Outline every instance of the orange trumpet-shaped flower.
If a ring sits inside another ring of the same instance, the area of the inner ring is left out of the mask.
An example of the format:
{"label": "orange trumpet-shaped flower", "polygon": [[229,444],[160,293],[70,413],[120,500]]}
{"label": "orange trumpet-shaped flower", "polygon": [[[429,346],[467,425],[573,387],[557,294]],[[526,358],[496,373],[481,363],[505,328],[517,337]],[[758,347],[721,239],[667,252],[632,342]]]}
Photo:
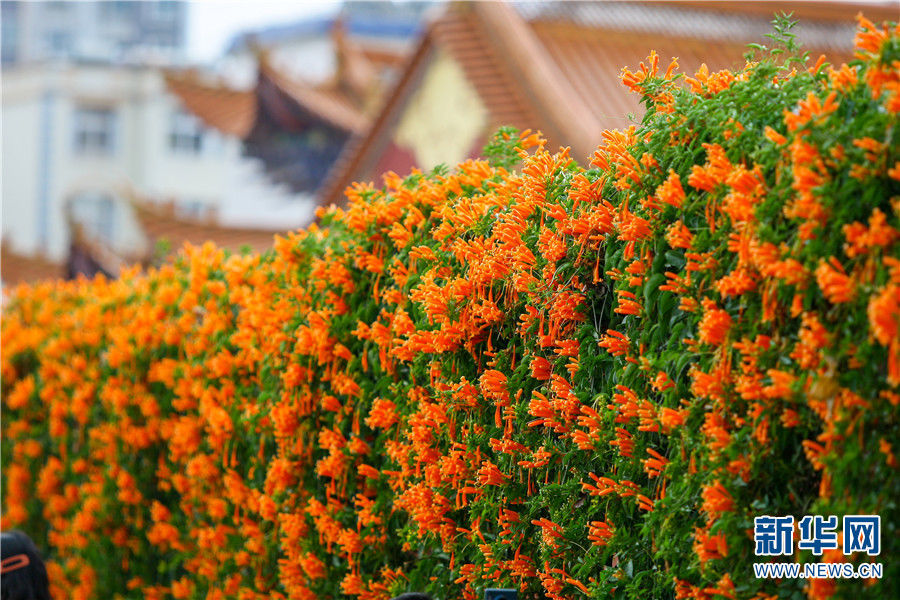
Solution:
{"label": "orange trumpet-shaped flower", "polygon": [[602,337],[598,344],[599,346],[608,350],[613,356],[620,356],[628,353],[630,341],[626,335],[614,330],[607,330],[606,335]]}
{"label": "orange trumpet-shaped flower", "polygon": [[693,547],[695,553],[703,564],[711,560],[720,559],[728,556],[728,548],[725,534],[721,533],[713,535],[706,530],[701,528],[696,528],[694,536],[695,541]]}
{"label": "orange trumpet-shaped flower", "polygon": [[672,248],[690,249],[692,243],[693,235],[687,227],[679,220],[672,224],[667,231],[666,239]]}
{"label": "orange trumpet-shaped flower", "polygon": [[650,456],[650,458],[643,461],[645,471],[650,479],[660,476],[662,472],[670,461],[656,451],[650,448],[645,449]]}
{"label": "orange trumpet-shaped flower", "polygon": [[731,512],[734,508],[734,501],[727,489],[722,485],[720,481],[716,480],[711,484],[704,486],[702,493],[703,503],[701,509],[708,517],[711,522],[715,520],[725,512]]}
{"label": "orange trumpet-shaped flower", "polygon": [[613,311],[619,314],[634,315],[639,315],[641,311],[641,304],[637,301],[636,297],[633,293],[626,290],[619,290],[618,292],[620,297],[618,306]]}
{"label": "orange trumpet-shaped flower", "polygon": [[713,300],[704,297],[702,304],[704,312],[699,325],[699,337],[701,341],[710,345],[717,346],[721,344],[725,339],[732,324],[732,320],[729,314],[724,310],[719,308]]}
{"label": "orange trumpet-shaped flower", "polygon": [[674,170],[670,169],[668,179],[656,189],[655,195],[659,200],[676,208],[680,208],[684,202],[685,194],[679,175]]}
{"label": "orange trumpet-shaped flower", "polygon": [[828,300],[834,304],[849,302],[855,297],[855,283],[846,273],[843,267],[835,257],[831,257],[826,261],[822,260],[815,272],[816,278],[820,288]]}
{"label": "orange trumpet-shaped flower", "polygon": [[871,329],[876,339],[881,344],[888,347],[888,380],[893,385],[900,385],[900,286],[892,283],[884,287],[881,292],[873,295],[870,299],[868,307],[868,315]]}
{"label": "orange trumpet-shaped flower", "polygon": [[592,543],[592,544],[598,546],[606,546],[611,538],[614,536],[614,530],[606,521],[592,521],[589,523],[588,538]]}
{"label": "orange trumpet-shaped flower", "polygon": [[534,357],[531,362],[531,376],[538,380],[544,381],[549,380],[552,372],[552,367],[550,362],[546,359],[542,357]]}
{"label": "orange trumpet-shaped flower", "polygon": [[489,461],[485,460],[477,473],[478,482],[484,485],[503,486],[510,477],[510,476],[502,473],[496,465]]}

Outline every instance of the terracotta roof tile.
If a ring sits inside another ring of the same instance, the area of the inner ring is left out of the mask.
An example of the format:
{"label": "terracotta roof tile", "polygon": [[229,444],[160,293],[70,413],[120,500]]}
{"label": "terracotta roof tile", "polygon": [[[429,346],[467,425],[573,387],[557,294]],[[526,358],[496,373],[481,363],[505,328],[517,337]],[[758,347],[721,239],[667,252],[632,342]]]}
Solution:
{"label": "terracotta roof tile", "polygon": [[[164,74],[169,92],[175,95],[186,109],[199,118],[207,125],[224,133],[243,139],[247,137],[256,122],[259,103],[258,90],[237,90],[221,84],[202,81],[196,73],[189,71],[183,72],[169,71]],[[270,64],[268,58],[262,55],[260,59],[259,70],[261,81],[270,83],[307,113],[344,131],[357,132],[364,130],[368,124],[368,119],[356,105],[364,103],[362,98],[359,103],[354,96],[335,84],[315,85],[290,76]]]}
{"label": "terracotta roof tile", "polygon": [[390,133],[406,100],[418,84],[431,57],[434,49],[433,35],[427,34],[409,58],[394,89],[390,91],[380,111],[365,131],[354,136],[343,147],[340,154],[323,181],[318,195],[320,204],[324,205],[340,202],[347,185],[364,176],[367,170],[372,168],[379,154],[390,141]]}
{"label": "terracotta roof tile", "polygon": [[704,61],[712,71],[743,66],[744,44],[727,44],[705,45],[687,40],[678,40],[565,25],[535,24],[534,30],[558,70],[565,78],[570,89],[581,98],[602,129],[621,128],[630,124],[628,114],[639,115],[644,112],[637,95],[629,92],[621,83],[620,74],[623,66],[634,68],[647,57],[650,48],[655,49],[661,58],[660,62],[664,68],[672,57],[677,57],[681,71],[693,73]]}
{"label": "terracotta roof tile", "polygon": [[206,125],[229,135],[244,138],[249,132],[256,117],[256,98],[253,91],[240,91],[225,86],[201,82],[197,76],[189,72],[183,73],[169,71],[164,74],[168,90],[177,97],[185,108],[203,121]]}
{"label": "terracotta roof tile", "polygon": [[437,44],[447,49],[460,65],[490,114],[492,124],[506,124],[522,128],[528,127],[537,122],[539,117],[532,102],[507,66],[491,40],[491,32],[474,11],[461,9],[449,11],[445,17],[435,22],[430,34]]}
{"label": "terracotta roof tile", "polygon": [[[667,35],[632,32],[587,25],[580,21],[576,22],[544,21],[532,22],[532,29],[553,62],[557,71],[562,74],[571,90],[581,97],[604,129],[628,125],[627,114],[641,115],[643,111],[638,98],[621,85],[619,76],[623,66],[634,68],[647,57],[650,49],[657,50],[664,68],[673,56],[678,58],[680,72],[693,74],[704,62],[711,71],[743,67],[748,42],[762,38],[749,34],[713,44],[689,35],[676,28]],[[813,59],[820,53],[826,53],[829,61],[838,63],[851,60],[852,37],[839,48],[807,46]]]}
{"label": "terracotta roof tile", "polygon": [[42,256],[27,256],[14,251],[5,243],[0,248],[0,277],[5,285],[13,286],[22,283],[29,283],[42,280],[63,278],[64,273],[63,264],[54,262]]}
{"label": "terracotta roof tile", "polygon": [[204,221],[187,219],[176,215],[173,204],[156,204],[145,201],[135,201],[133,204],[137,218],[145,234],[153,241],[167,240],[173,250],[179,250],[186,242],[195,245],[201,245],[210,240],[218,246],[236,252],[247,246],[255,252],[261,252],[273,247],[273,238],[277,231],[249,228],[227,227],[218,224],[211,220]]}
{"label": "terracotta roof tile", "polygon": [[863,12],[869,20],[878,21],[890,20],[895,22],[898,17],[898,8],[895,0],[830,0],[826,2],[809,0],[769,0],[750,2],[743,0],[674,0],[650,0],[647,5],[676,5],[683,8],[708,10],[713,9],[728,14],[760,17],[771,21],[771,15],[777,11],[792,14],[794,19],[805,21],[814,20],[821,23],[836,22],[851,23],[859,12]]}
{"label": "terracotta roof tile", "polygon": [[[515,8],[496,2],[453,3],[429,29],[371,129],[348,142],[321,189],[321,204],[340,203],[344,189],[354,181],[373,178],[380,174],[368,172],[389,143],[404,106],[421,79],[436,48],[448,51],[462,68],[490,115],[491,127],[505,125],[542,130],[552,143],[571,144],[574,157],[586,157],[600,141],[602,129],[628,126],[630,113],[638,116],[643,112],[637,98],[622,86],[619,77],[623,66],[635,67],[655,48],[664,63],[676,55],[683,72],[693,73],[704,61],[711,70],[742,66],[747,43],[760,40],[761,34],[770,31],[770,13],[783,8],[791,9],[797,2],[771,2],[763,9],[741,7],[744,3],[660,2],[620,2],[516,3]],[[842,11],[827,11],[823,22],[801,24],[808,32],[810,55],[825,52],[834,63],[850,60],[853,25],[847,2]],[[729,37],[712,44],[705,32],[711,27],[722,27]],[[833,23],[838,13],[848,21]]]}
{"label": "terracotta roof tile", "polygon": [[[613,2],[523,3],[518,5],[520,14],[528,20],[546,22],[552,21],[573,23],[595,28],[641,34],[649,34],[730,43],[737,41],[757,40],[764,41],[764,35],[772,31],[771,23],[774,13],[797,11],[796,6],[809,3],[775,1],[742,3],[749,6],[741,6],[732,2],[668,2],[659,1],[646,3],[626,2]],[[830,51],[846,49],[852,42],[855,30],[853,15],[865,5],[858,5],[857,9],[840,21],[829,20],[808,9],[803,11],[804,15],[794,32],[803,45]]]}

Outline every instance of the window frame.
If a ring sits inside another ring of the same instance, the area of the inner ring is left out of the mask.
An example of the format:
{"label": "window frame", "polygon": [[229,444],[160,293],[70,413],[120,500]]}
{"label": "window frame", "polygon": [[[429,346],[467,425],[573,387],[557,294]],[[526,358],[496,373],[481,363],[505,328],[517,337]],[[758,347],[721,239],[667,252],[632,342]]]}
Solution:
{"label": "window frame", "polygon": [[167,147],[172,154],[181,155],[197,156],[202,155],[207,144],[205,139],[207,133],[206,128],[199,118],[179,106],[174,108],[170,115],[167,136]]}
{"label": "window frame", "polygon": [[112,156],[116,152],[117,140],[118,114],[115,106],[84,103],[86,104],[76,104],[73,111],[73,144],[74,152],[78,155],[104,157]]}

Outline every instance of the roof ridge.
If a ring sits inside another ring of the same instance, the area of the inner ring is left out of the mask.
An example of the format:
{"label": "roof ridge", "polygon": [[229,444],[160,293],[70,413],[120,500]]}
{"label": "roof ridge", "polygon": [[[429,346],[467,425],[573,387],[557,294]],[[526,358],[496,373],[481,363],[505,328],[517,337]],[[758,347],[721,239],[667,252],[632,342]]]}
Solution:
{"label": "roof ridge", "polygon": [[168,92],[177,97],[183,108],[201,120],[208,126],[226,134],[235,136],[242,139],[248,134],[256,117],[257,106],[255,93],[250,90],[241,90],[227,85],[221,82],[202,81],[196,72],[167,69],[163,71],[163,78]]}
{"label": "roof ridge", "polygon": [[560,138],[569,142],[576,153],[587,157],[600,141],[600,135],[603,129],[581,97],[576,92],[568,79],[561,75],[553,59],[531,27],[512,6],[505,2],[474,2],[472,6],[478,17],[492,35],[487,36],[487,40],[493,45],[497,55],[509,65],[526,87],[542,112],[561,134]]}
{"label": "roof ridge", "polygon": [[317,89],[306,81],[286,74],[282,70],[275,68],[267,58],[261,55],[259,63],[259,76],[267,79],[283,93],[293,99],[305,109],[336,126],[348,132],[358,132],[364,130],[368,123],[368,118],[348,100],[342,97],[341,107],[335,105],[335,98],[328,98],[323,91]]}

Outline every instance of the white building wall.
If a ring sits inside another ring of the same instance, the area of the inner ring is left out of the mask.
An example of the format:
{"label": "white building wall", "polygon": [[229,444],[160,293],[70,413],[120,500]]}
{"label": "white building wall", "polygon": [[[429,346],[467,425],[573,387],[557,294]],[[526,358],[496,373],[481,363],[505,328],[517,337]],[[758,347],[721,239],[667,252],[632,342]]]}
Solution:
{"label": "white building wall", "polygon": [[[55,260],[64,260],[70,245],[66,208],[75,197],[106,196],[117,199],[113,217],[103,216],[105,225],[112,219],[112,246],[127,254],[145,249],[147,244],[125,198],[134,190],[142,197],[175,202],[194,215],[217,212],[228,225],[266,227],[283,230],[307,224],[312,217],[313,203],[311,197],[294,195],[282,187],[270,185],[257,162],[242,156],[240,140],[205,128],[201,151],[195,154],[171,149],[169,140],[173,114],[179,109],[178,100],[167,92],[161,73],[155,69],[101,65],[23,66],[4,72],[2,91],[2,230],[4,239],[18,252],[33,255],[42,253]],[[87,154],[76,148],[76,116],[80,107],[108,108],[115,112],[112,151],[106,154]],[[81,206],[76,214],[84,218]]]}
{"label": "white building wall", "polygon": [[[32,100],[6,102],[5,97],[2,108],[2,153],[0,157],[2,189],[2,219],[4,238],[16,252],[31,255],[39,251],[37,217],[39,186],[39,145],[34,133],[40,131],[40,102]],[[7,236],[5,232],[14,230],[17,234]]]}

